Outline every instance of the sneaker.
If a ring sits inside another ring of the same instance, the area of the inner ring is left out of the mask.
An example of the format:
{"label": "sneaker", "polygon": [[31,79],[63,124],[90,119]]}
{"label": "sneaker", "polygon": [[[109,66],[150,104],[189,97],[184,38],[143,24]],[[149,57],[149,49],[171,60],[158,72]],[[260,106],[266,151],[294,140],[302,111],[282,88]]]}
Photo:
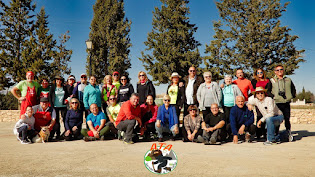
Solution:
{"label": "sneaker", "polygon": [[22,139],[21,144],[30,144],[30,142],[25,141],[27,140],[23,140]]}
{"label": "sneaker", "polygon": [[216,138],[215,137],[211,137],[210,140],[210,144],[216,144]]}
{"label": "sneaker", "polygon": [[197,140],[198,143],[204,143],[205,141],[205,139],[200,135],[198,135]]}
{"label": "sneaker", "polygon": [[287,130],[288,132],[288,136],[289,142],[292,142],[294,139],[293,134],[292,136],[291,130]]}
{"label": "sneaker", "polygon": [[104,141],[105,138],[103,134],[100,139],[102,141]]}
{"label": "sneaker", "polygon": [[134,144],[134,142],[130,140],[131,141],[124,141],[126,140],[122,141],[125,143],[123,144]]}
{"label": "sneaker", "polygon": [[93,137],[86,136],[85,138],[84,136],[84,141],[88,142],[89,141],[95,141],[96,139],[97,138]]}
{"label": "sneaker", "polygon": [[22,141],[19,136],[18,134],[17,136],[17,140],[21,142],[22,142]]}
{"label": "sneaker", "polygon": [[210,145],[210,142],[207,140],[205,140],[204,143],[204,145]]}
{"label": "sneaker", "polygon": [[251,135],[247,132],[245,135],[245,142],[249,142],[247,143],[251,142]]}
{"label": "sneaker", "polygon": [[267,146],[273,145],[273,143],[269,141],[265,141],[263,144]]}

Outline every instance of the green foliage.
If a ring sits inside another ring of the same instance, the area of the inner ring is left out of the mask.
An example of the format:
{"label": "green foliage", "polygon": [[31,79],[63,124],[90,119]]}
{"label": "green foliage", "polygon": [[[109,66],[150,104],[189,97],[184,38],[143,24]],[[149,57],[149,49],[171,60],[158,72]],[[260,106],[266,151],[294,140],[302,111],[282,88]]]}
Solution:
{"label": "green foliage", "polygon": [[6,94],[1,94],[0,92],[0,110],[17,110],[18,108],[18,103],[17,99],[13,96],[11,92],[7,92]]}
{"label": "green foliage", "polygon": [[190,66],[194,65],[196,68],[200,65],[202,61],[197,47],[201,44],[194,39],[193,35],[197,28],[195,24],[191,24],[187,16],[189,13],[188,0],[161,0],[162,4],[162,8],[155,7],[155,11],[153,13],[152,30],[148,35],[147,40],[144,45],[148,46],[142,54],[142,58],[138,58],[144,63],[144,67],[153,78],[153,81],[158,81],[157,84],[168,83],[169,79],[168,79],[172,72],[178,72],[180,76],[185,76]]}
{"label": "green foliage", "polygon": [[299,100],[297,99],[302,100],[306,99],[305,100],[305,102],[308,103],[314,103],[315,101],[315,97],[313,93],[309,91],[305,91],[304,87],[303,86],[302,92],[298,93],[294,99],[294,101]]}
{"label": "green foliage", "polygon": [[[124,4],[123,0],[97,0],[93,8],[94,12],[94,16],[91,25],[91,29],[89,37],[93,44],[93,48],[90,52],[92,56],[92,74],[95,75],[98,81],[103,80],[104,76],[109,74],[111,75],[114,71],[118,71],[120,74],[128,76],[127,70],[132,67],[131,66],[129,55],[131,45],[129,35],[131,23],[125,16],[124,8]],[[89,55],[87,58],[87,73],[89,73]]]}
{"label": "green foliage", "polygon": [[213,22],[215,32],[214,39],[210,43],[210,45],[206,45],[206,52],[211,55],[203,58],[207,68],[211,70],[215,78],[222,79],[224,74],[233,74],[237,68],[243,68],[245,73],[252,73],[254,68],[264,68],[267,72],[267,76],[270,77],[273,73],[273,69],[277,64],[281,64],[285,66],[286,74],[293,74],[295,69],[299,68],[298,64],[305,61],[301,58],[304,50],[297,50],[293,43],[299,37],[288,33],[292,30],[286,26],[281,26],[279,19],[286,10],[288,3],[281,5],[280,0],[220,0],[216,4],[220,14],[221,20]]}
{"label": "green foliage", "polygon": [[9,6],[0,0],[0,55],[1,59],[0,64],[0,90],[9,87],[15,83],[25,79],[25,73],[30,70],[35,73],[35,79],[40,79],[44,77],[51,79],[56,75],[70,74],[70,69],[67,64],[70,60],[72,52],[71,50],[66,49],[65,43],[70,39],[67,33],[60,36],[60,44],[58,45],[52,34],[49,34],[48,21],[48,17],[45,12],[44,8],[42,8],[37,16],[34,11],[36,7],[32,2],[32,0],[10,0]]}

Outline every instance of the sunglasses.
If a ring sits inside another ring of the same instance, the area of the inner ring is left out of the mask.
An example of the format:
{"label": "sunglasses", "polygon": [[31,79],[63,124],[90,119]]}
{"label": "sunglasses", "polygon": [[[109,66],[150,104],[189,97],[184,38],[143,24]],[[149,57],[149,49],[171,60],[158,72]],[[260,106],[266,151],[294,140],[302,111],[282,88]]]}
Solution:
{"label": "sunglasses", "polygon": [[112,75],[115,76],[119,76],[116,74]]}
{"label": "sunglasses", "polygon": [[196,72],[196,70],[189,70],[189,72]]}
{"label": "sunglasses", "polygon": [[170,100],[168,98],[167,100],[163,100],[166,102],[170,102]]}
{"label": "sunglasses", "polygon": [[198,111],[196,109],[192,109],[189,111]]}
{"label": "sunglasses", "polygon": [[257,72],[257,74],[263,74],[263,72]]}
{"label": "sunglasses", "polygon": [[211,76],[205,76],[205,78],[211,78]]}
{"label": "sunglasses", "polygon": [[78,104],[78,102],[73,102],[70,104]]}
{"label": "sunglasses", "polygon": [[108,100],[116,100],[116,98],[111,98]]}
{"label": "sunglasses", "polygon": [[279,70],[274,70],[277,71],[283,71],[285,69],[277,69]]}
{"label": "sunglasses", "polygon": [[81,78],[88,78],[85,76],[81,76]]}
{"label": "sunglasses", "polygon": [[128,79],[121,79],[123,81]]}
{"label": "sunglasses", "polygon": [[256,93],[257,95],[262,94],[266,94],[263,92],[258,92]]}
{"label": "sunglasses", "polygon": [[140,77],[144,77],[146,75],[139,75]]}

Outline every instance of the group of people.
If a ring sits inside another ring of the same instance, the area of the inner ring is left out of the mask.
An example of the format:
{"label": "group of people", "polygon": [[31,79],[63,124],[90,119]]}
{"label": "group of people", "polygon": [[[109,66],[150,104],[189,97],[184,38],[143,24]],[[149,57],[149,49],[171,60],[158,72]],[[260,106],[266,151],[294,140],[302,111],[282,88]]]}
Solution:
{"label": "group of people", "polygon": [[[188,71],[188,75],[182,78],[178,73],[174,72],[170,77],[170,83],[167,89],[161,106],[157,106],[154,101],[156,96],[155,87],[143,71],[139,71],[136,91],[126,76],[122,76],[116,71],[104,77],[103,84],[97,85],[96,77],[91,75],[87,83],[87,75],[83,73],[80,81],[76,82],[75,77],[70,75],[65,84],[62,77],[56,76],[51,85],[47,79],[42,79],[41,85],[34,81],[34,73],[30,71],[26,73],[26,80],[17,84],[11,91],[15,97],[21,101],[21,117],[15,126],[14,131],[21,143],[26,145],[39,132],[42,126],[48,126],[50,130],[50,141],[63,139],[68,140],[84,139],[85,141],[104,140],[110,134],[127,144],[132,144],[142,138],[148,140],[157,140],[161,142],[165,140],[165,134],[169,135],[171,140],[181,139],[185,142],[197,142],[207,144],[219,144],[230,140],[237,144],[244,140],[250,142],[256,134],[256,139],[267,138],[263,145],[271,145],[275,143],[280,143],[279,132],[279,126],[284,121],[289,136],[289,140],[293,140],[290,122],[290,101],[297,94],[292,80],[284,75],[284,68],[281,64],[274,68],[275,77],[268,79],[264,70],[260,69],[255,70],[251,81],[245,78],[242,68],[236,71],[236,80],[232,81],[232,76],[227,74],[224,78],[224,83],[220,85],[212,80],[212,72],[204,72],[202,77],[197,75],[196,67],[191,66]],[[65,132],[60,132],[60,122],[64,123]],[[86,118],[86,128],[82,127],[84,114]],[[179,118],[183,108],[183,121]]]}

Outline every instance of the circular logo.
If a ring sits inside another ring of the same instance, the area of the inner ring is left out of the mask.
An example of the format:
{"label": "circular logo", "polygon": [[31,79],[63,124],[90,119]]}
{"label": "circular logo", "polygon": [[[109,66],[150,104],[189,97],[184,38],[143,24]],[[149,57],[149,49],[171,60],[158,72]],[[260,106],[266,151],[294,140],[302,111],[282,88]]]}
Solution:
{"label": "circular logo", "polygon": [[152,150],[150,150],[145,154],[144,159],[144,163],[147,169],[153,173],[158,174],[166,174],[172,171],[176,168],[177,164],[177,157],[174,151],[172,150],[154,149]]}

